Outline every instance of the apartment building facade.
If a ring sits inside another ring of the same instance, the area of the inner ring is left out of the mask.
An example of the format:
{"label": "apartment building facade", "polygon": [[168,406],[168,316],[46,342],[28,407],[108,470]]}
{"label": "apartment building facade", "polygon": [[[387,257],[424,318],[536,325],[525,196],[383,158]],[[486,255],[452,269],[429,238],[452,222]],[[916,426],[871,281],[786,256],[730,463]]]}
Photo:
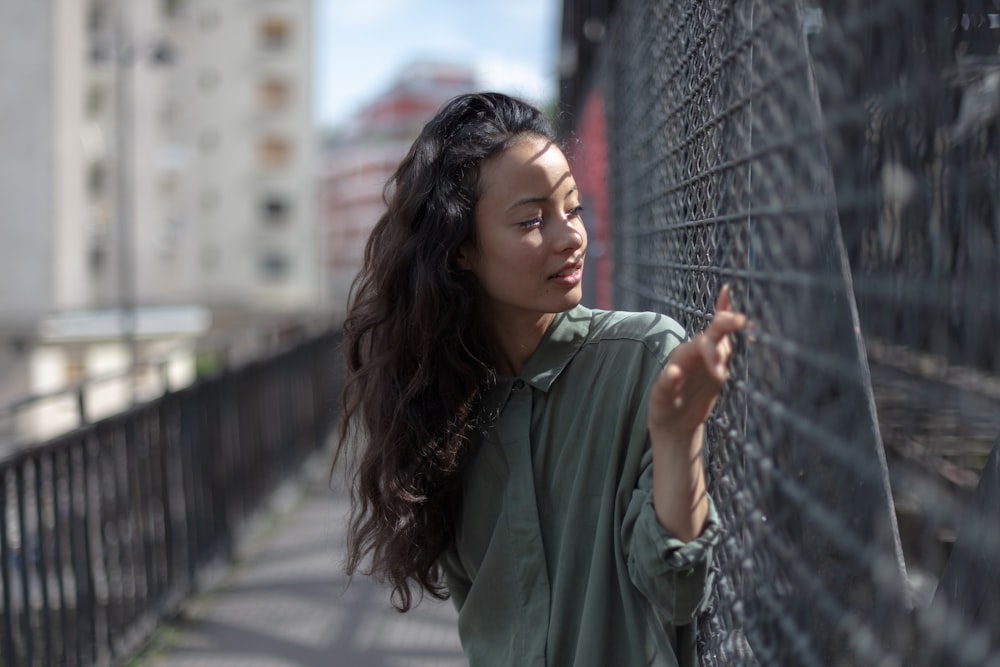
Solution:
{"label": "apartment building facade", "polygon": [[6,204],[0,216],[0,401],[74,382],[95,371],[150,362],[170,344],[186,349],[189,368],[195,346],[213,332],[220,339],[283,319],[314,317],[322,308],[317,218],[317,142],[312,115],[312,0],[37,0],[0,4],[0,115],[6,127],[0,134],[0,197]]}

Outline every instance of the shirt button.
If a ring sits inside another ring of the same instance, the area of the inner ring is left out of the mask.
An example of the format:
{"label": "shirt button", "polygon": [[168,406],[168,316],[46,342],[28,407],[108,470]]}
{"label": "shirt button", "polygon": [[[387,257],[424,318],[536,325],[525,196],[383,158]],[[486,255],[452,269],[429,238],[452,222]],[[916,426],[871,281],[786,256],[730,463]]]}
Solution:
{"label": "shirt button", "polygon": [[522,389],[525,385],[524,381],[521,379],[517,379],[514,383],[514,385],[513,385],[515,389]]}

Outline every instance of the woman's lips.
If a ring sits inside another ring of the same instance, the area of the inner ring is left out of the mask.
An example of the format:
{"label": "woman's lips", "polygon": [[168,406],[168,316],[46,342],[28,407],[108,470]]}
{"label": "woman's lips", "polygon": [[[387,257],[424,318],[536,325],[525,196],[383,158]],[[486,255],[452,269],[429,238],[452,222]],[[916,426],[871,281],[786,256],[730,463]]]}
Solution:
{"label": "woman's lips", "polygon": [[580,283],[582,279],[582,262],[571,267],[565,269],[556,274],[550,276],[549,280],[557,283],[561,285],[574,286]]}

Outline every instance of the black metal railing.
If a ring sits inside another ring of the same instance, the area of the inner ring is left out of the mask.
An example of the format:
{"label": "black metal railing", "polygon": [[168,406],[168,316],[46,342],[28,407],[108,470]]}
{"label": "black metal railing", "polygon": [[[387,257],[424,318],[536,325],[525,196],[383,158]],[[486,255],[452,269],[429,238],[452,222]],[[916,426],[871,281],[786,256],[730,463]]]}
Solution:
{"label": "black metal railing", "polygon": [[[1000,665],[1000,574],[988,564],[1000,562],[998,443],[1000,436],[1000,358],[995,339],[1000,307],[1000,8],[985,2],[802,2],[786,0],[620,0],[607,15],[590,17],[609,26],[589,70],[576,72],[565,112],[575,174],[585,196],[609,205],[588,207],[588,226],[613,251],[598,260],[613,265],[615,308],[665,311],[694,332],[706,327],[720,285],[731,284],[735,302],[754,321],[753,335],[740,338],[729,384],[710,422],[710,484],[727,532],[717,555],[716,607],[702,620],[702,665]],[[607,143],[593,130],[595,113],[607,129]],[[566,2],[593,11],[595,2]]]}
{"label": "black metal railing", "polygon": [[125,659],[150,632],[155,623],[192,591],[199,569],[215,557],[225,556],[238,527],[278,484],[296,470],[309,454],[324,444],[336,414],[335,401],[340,379],[337,335],[328,333],[236,370],[228,371],[17,453],[0,462],[0,582],[3,606],[0,618],[0,664],[14,666],[115,664]]}

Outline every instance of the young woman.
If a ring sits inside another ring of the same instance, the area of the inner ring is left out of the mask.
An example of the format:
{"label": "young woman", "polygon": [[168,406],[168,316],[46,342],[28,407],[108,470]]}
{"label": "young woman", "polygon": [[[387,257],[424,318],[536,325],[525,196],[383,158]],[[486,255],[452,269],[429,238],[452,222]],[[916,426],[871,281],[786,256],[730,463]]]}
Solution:
{"label": "young woman", "polygon": [[709,329],[688,341],[678,324],[659,314],[594,311],[579,305],[587,242],[578,190],[549,124],[539,109],[500,94],[470,94],[451,101],[426,126],[386,187],[387,210],[371,234],[345,326],[347,374],[339,455],[350,442],[358,447],[347,572],[365,571],[391,584],[397,608],[405,612],[425,593],[455,601],[462,645],[472,667],[499,665],[619,666],[695,664],[693,619],[707,604],[712,548],[719,536],[718,520],[706,491],[702,465],[703,425],[727,376],[731,334],[743,327],[744,316],[730,311],[725,288]]}

